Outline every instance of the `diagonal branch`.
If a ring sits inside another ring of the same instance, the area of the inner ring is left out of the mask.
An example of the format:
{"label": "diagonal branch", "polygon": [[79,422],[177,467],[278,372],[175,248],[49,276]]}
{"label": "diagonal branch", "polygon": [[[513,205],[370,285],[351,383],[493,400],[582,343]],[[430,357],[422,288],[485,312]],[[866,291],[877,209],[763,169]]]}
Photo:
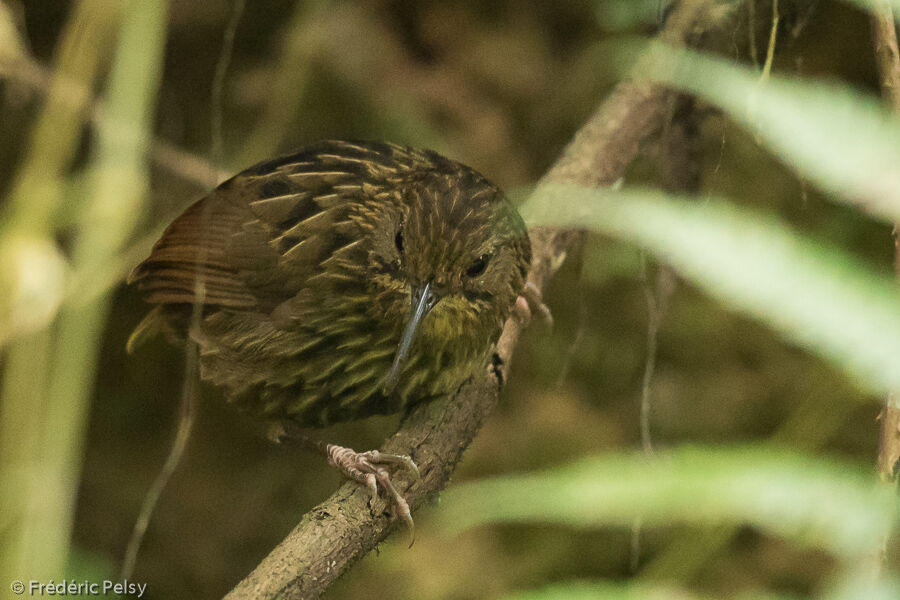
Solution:
{"label": "diagonal branch", "polygon": [[[395,526],[388,506],[380,499],[370,508],[368,491],[356,484],[347,482],[328,499],[308,512],[292,532],[225,598],[232,600],[255,598],[314,598],[320,596],[339,575],[388,536]],[[410,455],[420,467],[421,479],[411,485],[401,471],[394,480],[414,510],[434,498],[445,485],[461,457],[496,404],[523,326],[511,318],[503,331],[491,370],[470,380],[452,396],[415,406],[399,430],[384,445],[381,451]],[[672,93],[652,82],[621,82],[578,133],[540,183],[564,183],[595,187],[609,185],[621,178],[648,138],[659,132],[670,112]],[[729,47],[742,0],[682,0],[671,13],[658,38],[673,45],[709,43],[711,34],[718,34]],[[578,233],[572,231],[539,227],[530,231],[534,258],[530,279],[541,291],[564,261],[567,249]]]}

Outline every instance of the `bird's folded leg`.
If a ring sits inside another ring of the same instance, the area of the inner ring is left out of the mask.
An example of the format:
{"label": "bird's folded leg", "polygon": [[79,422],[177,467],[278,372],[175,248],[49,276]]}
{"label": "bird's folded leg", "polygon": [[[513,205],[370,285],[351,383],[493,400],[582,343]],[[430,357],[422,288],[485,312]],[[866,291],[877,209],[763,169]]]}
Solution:
{"label": "bird's folded leg", "polygon": [[306,430],[289,421],[271,422],[268,432],[270,439],[276,443],[291,442],[298,443],[324,453],[327,457],[329,463],[339,469],[345,476],[364,485],[370,490],[373,500],[377,498],[379,485],[386,492],[394,506],[397,516],[406,523],[410,531],[410,547],[415,539],[415,529],[409,504],[393,483],[389,472],[383,465],[401,465],[418,480],[420,475],[417,465],[409,456],[383,453],[377,450],[357,452],[349,448],[322,442]]}
{"label": "bird's folded leg", "polygon": [[529,281],[525,285],[521,294],[517,297],[514,308],[514,313],[519,320],[523,325],[527,325],[530,321],[534,313],[537,313],[547,326],[552,329],[553,325],[553,317],[549,308],[544,304],[541,291],[533,282]]}

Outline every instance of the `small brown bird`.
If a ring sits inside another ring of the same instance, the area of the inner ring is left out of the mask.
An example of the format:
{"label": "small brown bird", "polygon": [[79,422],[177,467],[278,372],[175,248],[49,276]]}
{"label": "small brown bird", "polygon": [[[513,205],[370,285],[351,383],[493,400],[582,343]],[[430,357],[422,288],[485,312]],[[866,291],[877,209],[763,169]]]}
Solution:
{"label": "small brown bird", "polygon": [[[172,223],[130,278],[155,306],[133,333],[128,347],[159,331],[171,339],[191,338],[198,346],[201,378],[223,388],[228,399],[254,415],[303,427],[321,427],[342,421],[403,411],[414,403],[451,392],[488,361],[504,323],[523,288],[530,263],[530,244],[524,222],[499,189],[474,170],[431,151],[378,142],[325,141],[292,155],[260,163],[231,178],[188,209]],[[408,507],[379,463],[403,463],[415,469],[411,459],[321,444],[331,462],[376,492],[380,483],[392,496],[402,517],[411,524]],[[202,317],[192,325],[191,314],[195,302],[202,305]]]}

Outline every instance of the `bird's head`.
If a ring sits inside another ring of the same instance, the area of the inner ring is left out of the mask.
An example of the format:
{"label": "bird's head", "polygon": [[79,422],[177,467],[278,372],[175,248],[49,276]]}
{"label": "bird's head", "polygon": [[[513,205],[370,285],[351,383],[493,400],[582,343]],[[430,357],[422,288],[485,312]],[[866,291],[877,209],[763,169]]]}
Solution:
{"label": "bird's head", "polygon": [[423,173],[395,188],[399,201],[387,204],[393,208],[380,216],[376,242],[370,254],[370,264],[376,271],[373,280],[392,300],[386,316],[393,314],[401,333],[392,366],[384,381],[384,391],[389,394],[396,385],[414,344],[461,349],[486,347],[497,335],[524,284],[530,261],[530,246],[527,231],[521,218],[499,189],[474,171],[463,168],[446,172],[436,170]]}

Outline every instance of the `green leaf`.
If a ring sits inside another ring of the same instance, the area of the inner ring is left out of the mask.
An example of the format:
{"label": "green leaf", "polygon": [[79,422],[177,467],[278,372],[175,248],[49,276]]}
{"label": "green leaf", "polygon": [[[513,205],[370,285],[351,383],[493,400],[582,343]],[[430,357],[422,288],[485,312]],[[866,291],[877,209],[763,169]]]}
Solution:
{"label": "green leaf", "polygon": [[629,28],[651,24],[656,24],[662,19],[664,12],[663,7],[659,0],[598,0],[595,5],[595,12],[598,25],[609,31],[625,30]]}
{"label": "green leaf", "polygon": [[680,523],[715,525],[725,523],[747,523],[807,546],[826,549],[849,560],[876,555],[890,521],[890,490],[876,488],[874,478],[851,467],[791,453],[753,447],[728,449],[687,447],[661,453],[652,458],[640,453],[616,454],[588,458],[567,466],[535,474],[500,477],[454,487],[442,495],[442,507],[437,516],[451,531],[495,522],[526,522],[557,523],[575,527],[608,526],[629,527],[638,516],[647,527]]}
{"label": "green leaf", "polygon": [[716,201],[700,202],[674,199],[656,191],[629,191],[615,192],[554,185],[541,187],[521,209],[529,225],[550,225],[585,228],[637,244],[652,253],[724,303],[771,326],[787,338],[832,361],[872,393],[900,389],[900,292],[892,278],[880,275],[836,249],[803,238],[774,219]]}
{"label": "green leaf", "polygon": [[[597,599],[610,600],[635,600],[655,597],[660,598],[659,592],[648,588],[638,591],[632,586],[603,582],[572,581],[557,584],[540,589],[518,592],[505,596],[503,600],[593,600]],[[684,595],[683,599],[687,600],[690,596]]]}
{"label": "green leaf", "polygon": [[872,572],[863,568],[861,573],[855,573],[840,580],[822,596],[822,600],[897,600],[900,583],[895,573],[882,574],[879,578],[872,578]]}
{"label": "green leaf", "polygon": [[884,4],[890,6],[893,11],[895,20],[900,19],[900,0],[843,0],[847,3],[869,12],[873,12],[879,8],[878,4]]}
{"label": "green leaf", "polygon": [[[518,592],[505,596],[502,600],[692,600],[699,600],[708,596],[696,596],[685,591],[656,585],[594,581],[571,581],[550,585],[540,589]],[[787,600],[786,596],[775,596],[759,593],[751,593],[738,596],[739,600]]]}
{"label": "green leaf", "polygon": [[722,59],[660,44],[651,44],[636,73],[700,96],[722,108],[732,118],[753,132],[783,160],[814,183],[838,195],[844,201],[891,222],[900,221],[900,119],[891,113],[874,97],[864,95],[846,86],[818,81],[805,81],[774,76],[763,84],[756,72]]}

